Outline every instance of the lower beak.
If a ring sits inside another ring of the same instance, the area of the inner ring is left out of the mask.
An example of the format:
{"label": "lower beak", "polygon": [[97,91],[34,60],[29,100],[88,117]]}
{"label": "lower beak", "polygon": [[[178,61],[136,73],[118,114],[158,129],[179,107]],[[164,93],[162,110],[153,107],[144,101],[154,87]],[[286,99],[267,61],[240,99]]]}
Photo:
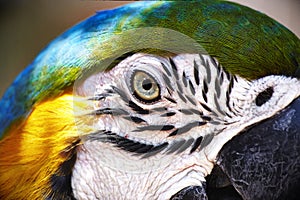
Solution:
{"label": "lower beak", "polygon": [[300,106],[300,96],[289,105],[289,106],[273,117],[257,124],[230,140],[221,150],[218,157],[217,164],[226,175],[233,186],[243,199],[298,199],[300,195]]}

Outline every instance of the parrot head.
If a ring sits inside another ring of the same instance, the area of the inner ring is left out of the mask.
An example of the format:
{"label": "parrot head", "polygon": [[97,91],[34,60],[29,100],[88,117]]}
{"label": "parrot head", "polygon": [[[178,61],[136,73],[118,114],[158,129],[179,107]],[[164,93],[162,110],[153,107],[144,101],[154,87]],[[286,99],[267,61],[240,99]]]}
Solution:
{"label": "parrot head", "polygon": [[[287,197],[288,193],[280,192],[284,180],[289,183],[283,190],[289,191],[299,184],[299,170],[300,68],[300,41],[293,33],[277,22],[263,14],[246,7],[234,3],[218,1],[197,1],[193,2],[139,2],[108,11],[100,12],[70,29],[50,43],[16,79],[6,92],[0,102],[0,154],[0,198],[7,199],[158,199],[212,198],[220,188],[230,185],[238,192],[240,198],[249,199]],[[222,175],[225,180],[219,185]]]}

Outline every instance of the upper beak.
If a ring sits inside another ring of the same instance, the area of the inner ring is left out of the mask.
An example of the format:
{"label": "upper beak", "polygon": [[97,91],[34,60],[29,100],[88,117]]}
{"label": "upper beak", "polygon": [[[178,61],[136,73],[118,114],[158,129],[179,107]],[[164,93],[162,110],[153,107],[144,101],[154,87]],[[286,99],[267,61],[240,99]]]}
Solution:
{"label": "upper beak", "polygon": [[275,116],[257,124],[244,131],[224,145],[219,154],[217,162],[219,166],[228,177],[231,183],[243,199],[298,199],[300,195],[300,106],[300,96],[287,107]]}

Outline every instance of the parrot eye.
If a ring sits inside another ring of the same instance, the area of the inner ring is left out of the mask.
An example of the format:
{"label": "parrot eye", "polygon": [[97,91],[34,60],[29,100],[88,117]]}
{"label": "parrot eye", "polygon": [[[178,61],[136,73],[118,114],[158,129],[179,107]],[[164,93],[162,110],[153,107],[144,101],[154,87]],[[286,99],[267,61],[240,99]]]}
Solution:
{"label": "parrot eye", "polygon": [[132,76],[131,79],[131,85],[133,93],[133,94],[137,99],[146,103],[151,103],[156,101],[160,99],[160,88],[156,80],[149,74],[145,72],[141,71],[135,71]]}

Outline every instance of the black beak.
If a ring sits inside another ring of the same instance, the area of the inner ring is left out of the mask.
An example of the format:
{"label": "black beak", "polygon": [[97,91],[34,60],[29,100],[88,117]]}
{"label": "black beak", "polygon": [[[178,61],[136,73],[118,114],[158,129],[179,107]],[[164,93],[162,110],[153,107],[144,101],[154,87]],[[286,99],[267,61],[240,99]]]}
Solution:
{"label": "black beak", "polygon": [[235,137],[223,146],[217,158],[217,163],[211,173],[206,179],[207,180],[206,189],[198,186],[187,187],[173,196],[172,200],[194,200],[198,199],[219,200],[240,200],[244,199],[249,200],[294,200],[299,199],[300,193],[300,96],[290,104],[290,105],[275,116],[257,124],[249,128]]}
{"label": "black beak", "polygon": [[[221,169],[233,187],[239,194],[240,198],[226,198],[221,198],[229,194],[223,193],[216,194],[212,191],[219,186],[207,188],[211,191],[208,194],[209,199],[290,199],[299,199],[300,193],[300,96],[290,104],[290,105],[275,116],[251,127],[228,142],[222,149],[219,154],[216,166],[219,170],[213,170],[213,173],[220,170]],[[210,179],[214,180],[208,180],[208,184],[218,182],[217,178],[220,173],[217,174],[212,174]]]}

